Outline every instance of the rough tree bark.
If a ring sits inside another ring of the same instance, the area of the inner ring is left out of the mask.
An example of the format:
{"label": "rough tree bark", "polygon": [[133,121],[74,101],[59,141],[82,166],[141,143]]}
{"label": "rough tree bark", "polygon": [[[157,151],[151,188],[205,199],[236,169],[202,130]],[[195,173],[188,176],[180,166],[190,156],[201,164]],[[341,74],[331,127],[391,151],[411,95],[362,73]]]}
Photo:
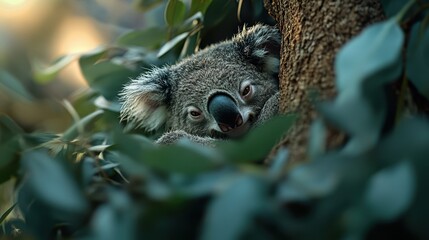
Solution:
{"label": "rough tree bark", "polygon": [[[317,115],[310,101],[309,91],[316,90],[322,99],[330,99],[335,96],[334,69],[334,59],[338,50],[347,40],[356,35],[369,24],[383,19],[384,15],[379,0],[331,0],[327,1],[275,0],[264,0],[265,6],[271,16],[275,19],[282,34],[281,63],[279,79],[281,94],[280,112],[285,113],[298,112],[300,118],[280,144],[288,147],[292,162],[305,160],[309,128],[312,121]],[[343,135],[333,130],[329,130],[327,142],[327,148],[338,146],[344,139]]]}

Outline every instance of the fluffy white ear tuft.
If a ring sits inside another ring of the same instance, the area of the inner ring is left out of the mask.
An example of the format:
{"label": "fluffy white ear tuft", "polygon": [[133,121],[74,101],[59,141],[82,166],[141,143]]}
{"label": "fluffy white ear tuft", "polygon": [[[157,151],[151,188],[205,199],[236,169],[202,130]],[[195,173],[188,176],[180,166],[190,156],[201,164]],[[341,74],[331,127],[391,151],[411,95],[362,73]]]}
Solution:
{"label": "fluffy white ear tuft", "polygon": [[150,71],[133,80],[127,85],[123,89],[120,94],[120,100],[122,104],[120,115],[122,121],[126,121],[130,124],[150,131],[159,129],[166,121],[169,114],[168,111],[168,106],[171,96],[171,86],[169,78],[169,72],[167,68],[155,68]]}
{"label": "fluffy white ear tuft", "polygon": [[273,74],[277,74],[279,72],[281,35],[277,28],[260,24],[258,24],[250,28],[244,28],[242,32],[235,36],[235,41],[237,42],[237,46],[239,53],[243,55],[246,60],[260,68],[262,70]]}

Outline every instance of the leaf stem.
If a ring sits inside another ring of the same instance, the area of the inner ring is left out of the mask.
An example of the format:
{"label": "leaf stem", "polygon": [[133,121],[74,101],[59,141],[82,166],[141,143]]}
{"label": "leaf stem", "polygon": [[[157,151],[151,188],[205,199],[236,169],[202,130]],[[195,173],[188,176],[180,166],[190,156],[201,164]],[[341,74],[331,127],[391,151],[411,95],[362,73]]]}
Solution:
{"label": "leaf stem", "polygon": [[398,23],[400,23],[405,15],[414,4],[417,1],[415,0],[410,0],[401,10],[395,17]]}
{"label": "leaf stem", "polygon": [[408,81],[404,70],[403,78],[402,76],[400,91],[399,93],[399,97],[397,101],[397,107],[396,111],[395,122],[398,123],[403,115],[405,103],[404,104],[405,98],[406,93],[407,95],[408,85]]}

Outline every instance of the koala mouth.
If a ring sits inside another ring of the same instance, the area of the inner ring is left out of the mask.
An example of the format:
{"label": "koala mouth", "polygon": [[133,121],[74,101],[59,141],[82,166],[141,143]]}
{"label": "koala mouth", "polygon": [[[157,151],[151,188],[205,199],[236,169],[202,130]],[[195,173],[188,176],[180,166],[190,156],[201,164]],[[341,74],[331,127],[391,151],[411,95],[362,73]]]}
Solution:
{"label": "koala mouth", "polygon": [[250,129],[253,124],[254,120],[255,117],[253,113],[247,114],[244,119],[240,116],[237,118],[235,127],[232,127],[218,122],[218,126],[219,130],[214,128],[211,132],[212,137],[221,138],[237,138],[241,137],[247,133]]}
{"label": "koala mouth", "polygon": [[233,138],[237,138],[242,136],[248,132],[251,126],[251,122],[247,121],[247,122],[243,124],[238,127],[231,129],[225,132],[226,131],[223,131],[228,137]]}

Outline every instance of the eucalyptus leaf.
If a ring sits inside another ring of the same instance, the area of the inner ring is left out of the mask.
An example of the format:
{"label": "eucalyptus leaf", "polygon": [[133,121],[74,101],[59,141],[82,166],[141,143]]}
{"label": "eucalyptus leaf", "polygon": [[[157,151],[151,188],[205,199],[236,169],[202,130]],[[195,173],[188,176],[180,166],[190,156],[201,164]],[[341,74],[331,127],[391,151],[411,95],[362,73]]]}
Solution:
{"label": "eucalyptus leaf", "polygon": [[117,100],[119,91],[122,90],[124,84],[128,82],[130,78],[134,78],[138,76],[139,72],[127,68],[118,64],[112,62],[105,58],[107,54],[107,50],[102,48],[94,50],[93,52],[84,55],[79,58],[79,64],[82,72],[86,80],[91,88],[96,91],[102,95],[108,100]]}
{"label": "eucalyptus leaf", "polygon": [[348,142],[344,151],[351,153],[357,153],[368,150],[375,145],[379,138],[386,115],[386,99],[383,88],[385,84],[395,81],[399,76],[402,70],[402,63],[401,56],[404,39],[404,34],[394,18],[386,21],[369,26],[360,34],[345,45],[339,52],[335,61],[336,81],[339,93],[334,102],[318,104],[319,109],[325,117],[337,127],[347,132],[351,138]]}
{"label": "eucalyptus leaf", "polygon": [[407,50],[407,74],[410,80],[414,85],[417,89],[419,93],[423,95],[428,99],[429,99],[429,39],[429,28],[423,29],[421,23],[414,25],[411,31],[411,36]]}
{"label": "eucalyptus leaf", "polygon": [[138,7],[144,11],[148,11],[157,6],[163,2],[163,0],[134,0],[134,4]]}
{"label": "eucalyptus leaf", "polygon": [[48,133],[42,132],[34,132],[36,133],[27,134],[23,135],[23,138],[27,147],[34,147],[39,146],[47,142],[51,141],[55,139],[58,139],[59,135],[59,134]]}
{"label": "eucalyptus leaf", "polygon": [[190,34],[188,31],[177,36],[168,42],[163,45],[160,49],[157,55],[157,57],[160,57],[164,55],[173,48],[188,37]]}
{"label": "eucalyptus leaf", "polygon": [[197,12],[201,12],[202,14],[206,14],[205,13],[207,9],[210,5],[212,1],[213,0],[192,0],[191,5],[190,13],[191,15],[197,13]]}
{"label": "eucalyptus leaf", "polygon": [[125,239],[136,239],[135,232],[136,225],[134,223],[136,220],[136,216],[138,212],[132,204],[125,192],[115,191],[109,191],[108,194],[109,199],[109,203],[102,206],[98,208],[94,215],[92,219],[91,225],[93,233],[93,237],[96,239],[110,240]]}
{"label": "eucalyptus leaf", "polygon": [[24,168],[29,174],[28,179],[26,179],[26,183],[31,187],[38,198],[44,201],[45,203],[55,207],[55,208],[81,215],[85,214],[89,207],[81,191],[78,187],[75,181],[70,174],[59,162],[53,159],[44,151],[29,151],[24,153],[21,160]]}
{"label": "eucalyptus leaf", "polygon": [[382,0],[380,1],[384,9],[387,16],[390,17],[391,17],[397,14],[409,1],[410,0]]}
{"label": "eucalyptus leaf", "polygon": [[2,183],[10,179],[13,175],[17,175],[19,167],[19,159],[18,154],[21,150],[20,143],[20,136],[16,136],[12,137],[6,142],[0,144],[0,183]]}
{"label": "eucalyptus leaf", "polygon": [[187,31],[194,33],[191,35],[195,35],[196,29],[201,28],[202,28],[202,24],[204,19],[204,17],[201,12],[198,12],[196,13],[185,20],[183,24],[180,26],[179,31],[182,32],[189,32]]}
{"label": "eucalyptus leaf", "polygon": [[0,216],[0,223],[1,225],[4,221],[14,209],[16,205],[16,203],[14,204],[10,207],[3,213]]}
{"label": "eucalyptus leaf", "polygon": [[165,12],[165,19],[166,23],[170,26],[176,26],[180,24],[184,21],[186,12],[186,7],[185,3],[181,0],[169,0],[166,7]]}
{"label": "eucalyptus leaf", "polygon": [[77,122],[73,124],[70,128],[65,131],[61,137],[62,140],[67,142],[73,140],[78,137],[79,134],[81,134],[78,130],[83,129],[88,125],[100,118],[104,111],[102,110],[98,110],[81,119]]}
{"label": "eucalyptus leaf", "polygon": [[[139,168],[148,168],[169,173],[194,174],[207,171],[212,169],[219,165],[222,161],[221,156],[211,149],[186,141],[182,141],[180,144],[164,146],[155,145],[150,141],[143,137],[135,135],[127,135],[116,132],[114,140],[116,143],[112,149],[119,154],[127,155],[132,162],[125,162],[126,166],[143,165]],[[120,164],[123,160],[119,159]]]}
{"label": "eucalyptus leaf", "polygon": [[275,157],[272,160],[272,162],[268,172],[269,176],[273,178],[274,179],[281,177],[285,170],[288,162],[288,157],[289,152],[284,148],[280,148],[277,152]]}
{"label": "eucalyptus leaf", "polygon": [[117,41],[118,45],[133,46],[138,46],[147,48],[154,49],[161,45],[161,44],[167,37],[167,32],[165,28],[157,27],[152,27],[147,29],[131,31],[119,37]]}
{"label": "eucalyptus leaf", "polygon": [[8,72],[4,70],[0,69],[0,88],[4,89],[18,99],[30,101],[33,100],[33,96],[29,93],[22,83],[11,74]]}
{"label": "eucalyptus leaf", "polygon": [[366,204],[369,209],[369,213],[378,219],[388,221],[396,218],[407,210],[414,198],[416,179],[413,168],[409,161],[403,161],[388,168],[381,170],[370,179],[368,188],[365,196],[366,200]]}
{"label": "eucalyptus leaf", "polygon": [[239,239],[242,235],[251,225],[253,219],[260,209],[263,204],[266,200],[266,186],[262,180],[252,176],[242,175],[236,179],[218,196],[210,203],[204,221],[204,225],[202,231],[201,239],[206,240],[216,240],[220,239],[227,240],[232,240]]}
{"label": "eucalyptus leaf", "polygon": [[184,183],[178,184],[178,188],[180,192],[186,195],[194,198],[201,196],[201,197],[216,193],[224,188],[225,183],[229,179],[233,179],[236,177],[236,173],[230,169],[220,169],[202,174],[197,175],[191,179],[193,180],[189,182],[189,178],[185,179]]}
{"label": "eucalyptus leaf", "polygon": [[287,179],[280,190],[279,195],[281,197],[285,200],[295,200],[296,194],[299,193],[300,198],[305,196],[305,198],[321,198],[326,196],[336,189],[343,178],[342,174],[339,170],[345,170],[344,164],[335,164],[338,163],[335,157],[331,157],[324,161],[316,161],[301,165],[296,167],[290,171]]}
{"label": "eucalyptus leaf", "polygon": [[207,151],[204,151],[204,147],[200,146],[194,148],[192,147],[180,145],[172,145],[170,146],[162,147],[158,149],[153,149],[146,152],[143,157],[140,161],[148,166],[152,167],[153,169],[160,170],[171,173],[194,174],[214,169],[219,163],[218,157],[214,152],[207,149]]}
{"label": "eucalyptus leaf", "polygon": [[36,82],[42,84],[43,84],[47,83],[51,81],[56,77],[59,72],[80,56],[76,54],[69,54],[71,55],[66,55],[62,57],[57,60],[50,66],[46,68],[39,67],[38,64],[35,64],[36,67],[33,74]]}
{"label": "eucalyptus leaf", "polygon": [[355,96],[349,95],[342,95],[340,94],[334,103],[323,103],[318,105],[318,109],[331,124],[347,132],[351,137],[347,142],[346,147],[342,150],[354,154],[365,151],[374,146],[378,140],[381,132],[381,125],[383,124],[386,113],[385,108],[378,111],[372,108],[369,100],[360,95]]}
{"label": "eucalyptus leaf", "polygon": [[219,150],[225,154],[227,160],[234,162],[251,162],[263,160],[272,149],[274,146],[289,129],[297,118],[297,115],[285,115],[281,116],[277,116],[271,119],[261,126],[251,130],[243,140],[233,141],[226,141],[219,144]]}
{"label": "eucalyptus leaf", "polygon": [[6,141],[10,140],[11,137],[18,134],[22,134],[24,133],[23,129],[19,128],[21,127],[9,117],[5,115],[0,114],[0,143],[4,141]]}
{"label": "eucalyptus leaf", "polygon": [[[392,18],[386,21],[374,24],[368,27],[359,35],[347,43],[339,52],[335,60],[336,81],[339,92],[351,91],[355,91],[362,88],[362,82],[379,72],[393,65],[397,65],[400,57],[404,40],[404,35],[396,20]],[[391,81],[391,79],[381,79],[376,80],[381,84]]]}
{"label": "eucalyptus leaf", "polygon": [[197,49],[199,42],[199,34],[194,34],[196,35],[189,36],[186,40],[182,49],[180,56],[181,59],[187,56],[189,56],[195,53]]}
{"label": "eucalyptus leaf", "polygon": [[405,159],[409,159],[419,166],[416,170],[423,170],[427,169],[427,156],[429,156],[429,150],[428,146],[429,138],[429,123],[427,119],[419,118],[405,118],[399,122],[397,126],[380,144],[377,150],[378,154],[378,161],[384,165],[389,165],[394,164]]}
{"label": "eucalyptus leaf", "polygon": [[0,179],[0,184],[10,179],[12,176],[17,174],[19,167],[19,154],[23,147],[21,145],[22,141],[23,131],[13,120],[6,116],[0,116]]}
{"label": "eucalyptus leaf", "polygon": [[120,112],[120,107],[121,109],[120,103],[116,101],[109,101],[102,96],[98,96],[94,101],[94,105],[101,109],[106,110],[107,110],[118,113]]}
{"label": "eucalyptus leaf", "polygon": [[315,158],[320,155],[324,153],[326,145],[326,141],[327,135],[326,129],[321,119],[316,119],[312,124],[310,128],[310,136],[309,140],[308,153],[311,159]]}
{"label": "eucalyptus leaf", "polygon": [[[237,5],[236,1],[213,0],[212,0],[212,2],[209,6],[205,14],[204,15],[204,22],[205,26],[212,27],[217,25],[223,21],[226,18],[232,15],[233,14],[237,14],[235,10]],[[236,16],[233,17],[236,18]]]}

